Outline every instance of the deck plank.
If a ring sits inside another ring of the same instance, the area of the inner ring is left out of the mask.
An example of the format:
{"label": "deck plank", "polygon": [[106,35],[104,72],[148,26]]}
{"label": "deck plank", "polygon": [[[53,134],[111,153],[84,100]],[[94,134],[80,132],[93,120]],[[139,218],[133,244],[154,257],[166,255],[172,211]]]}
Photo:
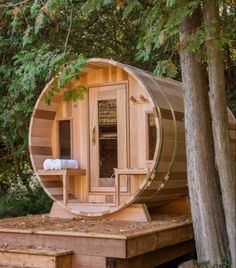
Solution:
{"label": "deck plank", "polygon": [[[120,258],[129,258],[152,251],[172,245],[188,241],[193,239],[193,231],[191,221],[177,223],[173,221],[174,217],[170,217],[169,222],[165,222],[164,216],[150,223],[137,223],[133,222],[129,223],[120,221],[110,220],[88,220],[80,219],[68,220],[44,218],[37,216],[22,217],[18,220],[23,223],[18,226],[14,225],[11,228],[11,220],[12,222],[16,219],[0,220],[0,230],[1,242],[11,245],[20,244],[30,244],[34,246],[39,246],[43,243],[44,246],[52,248],[61,245],[68,250],[72,250],[75,254],[90,255],[105,257]],[[31,222],[24,224],[24,220]],[[82,225],[88,224],[85,229]],[[35,221],[32,223],[32,218]],[[100,228],[98,231],[96,228]]]}

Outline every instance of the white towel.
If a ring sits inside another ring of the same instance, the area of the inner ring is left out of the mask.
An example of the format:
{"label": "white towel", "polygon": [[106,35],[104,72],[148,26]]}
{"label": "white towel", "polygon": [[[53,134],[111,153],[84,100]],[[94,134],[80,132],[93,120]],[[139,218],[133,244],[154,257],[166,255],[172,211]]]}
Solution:
{"label": "white towel", "polygon": [[53,159],[46,159],[43,164],[44,171],[45,170],[51,170],[52,169]]}
{"label": "white towel", "polygon": [[43,164],[44,171],[45,170],[51,170],[70,169],[78,169],[78,162],[76,160],[60,159],[46,159]]}
{"label": "white towel", "polygon": [[57,169],[55,170],[64,169],[77,169],[78,167],[78,162],[76,160],[60,159],[54,159],[52,165],[52,169]]}

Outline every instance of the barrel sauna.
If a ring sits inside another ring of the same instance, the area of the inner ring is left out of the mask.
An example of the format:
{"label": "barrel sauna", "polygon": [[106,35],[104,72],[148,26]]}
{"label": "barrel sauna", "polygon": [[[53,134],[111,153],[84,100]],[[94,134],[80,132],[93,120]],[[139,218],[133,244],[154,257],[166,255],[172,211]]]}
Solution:
{"label": "barrel sauna", "polygon": [[[37,100],[31,119],[29,137],[29,148],[33,168],[41,185],[49,196],[58,204],[70,212],[79,215],[96,217],[117,212],[133,204],[143,204],[149,209],[161,206],[181,197],[188,196],[186,172],[184,113],[182,90],[180,82],[165,78],[159,79],[147,72],[134,67],[111,60],[95,58],[89,59],[79,79],[70,83],[54,96],[50,106],[45,105],[44,99],[53,84],[53,78],[46,86]],[[78,160],[79,169],[57,170],[43,170],[43,162],[48,159],[66,158]],[[87,92],[84,99],[74,102],[63,102],[63,92],[70,89],[72,85],[81,85],[86,86]],[[231,139],[235,146],[235,120],[230,110],[228,116]]]}

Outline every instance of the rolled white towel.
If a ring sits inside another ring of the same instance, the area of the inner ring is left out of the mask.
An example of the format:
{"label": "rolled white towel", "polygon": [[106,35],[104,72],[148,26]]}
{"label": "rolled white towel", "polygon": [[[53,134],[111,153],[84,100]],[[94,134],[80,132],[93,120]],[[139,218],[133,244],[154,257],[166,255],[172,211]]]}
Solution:
{"label": "rolled white towel", "polygon": [[52,165],[52,169],[57,169],[55,170],[64,169],[77,169],[78,167],[78,162],[75,160],[71,159],[67,160],[69,159],[54,159]]}
{"label": "rolled white towel", "polygon": [[52,168],[53,163],[53,159],[47,159],[43,162],[43,166],[44,170],[51,170]]}
{"label": "rolled white towel", "polygon": [[61,169],[61,163],[60,159],[53,159],[52,164],[52,169],[58,170]]}

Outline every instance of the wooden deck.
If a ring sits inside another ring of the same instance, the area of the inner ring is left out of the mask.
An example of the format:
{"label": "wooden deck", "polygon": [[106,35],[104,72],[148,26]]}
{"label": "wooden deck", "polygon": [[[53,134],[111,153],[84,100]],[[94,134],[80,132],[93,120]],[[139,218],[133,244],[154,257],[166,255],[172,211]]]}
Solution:
{"label": "wooden deck", "polygon": [[[91,267],[92,268],[114,267],[118,268],[139,267],[151,268],[175,258],[189,253],[194,251],[193,231],[191,221],[186,219],[181,222],[181,220],[176,221],[174,216],[163,215],[150,223],[134,223],[136,222],[127,223],[115,221],[95,220],[94,221],[81,219],[68,220],[54,219],[52,221],[46,217],[46,219],[39,216],[31,216],[35,221],[29,220],[30,224],[24,222],[24,217],[19,218],[23,225],[13,224],[17,219],[12,219],[12,227],[11,224],[11,219],[4,220],[0,220],[0,230],[1,244],[10,246],[19,245],[30,245],[36,247],[49,248],[53,249],[60,248],[72,251],[72,268],[80,267],[85,268]],[[87,226],[85,229],[82,224]],[[100,227],[99,231],[95,230]]]}

